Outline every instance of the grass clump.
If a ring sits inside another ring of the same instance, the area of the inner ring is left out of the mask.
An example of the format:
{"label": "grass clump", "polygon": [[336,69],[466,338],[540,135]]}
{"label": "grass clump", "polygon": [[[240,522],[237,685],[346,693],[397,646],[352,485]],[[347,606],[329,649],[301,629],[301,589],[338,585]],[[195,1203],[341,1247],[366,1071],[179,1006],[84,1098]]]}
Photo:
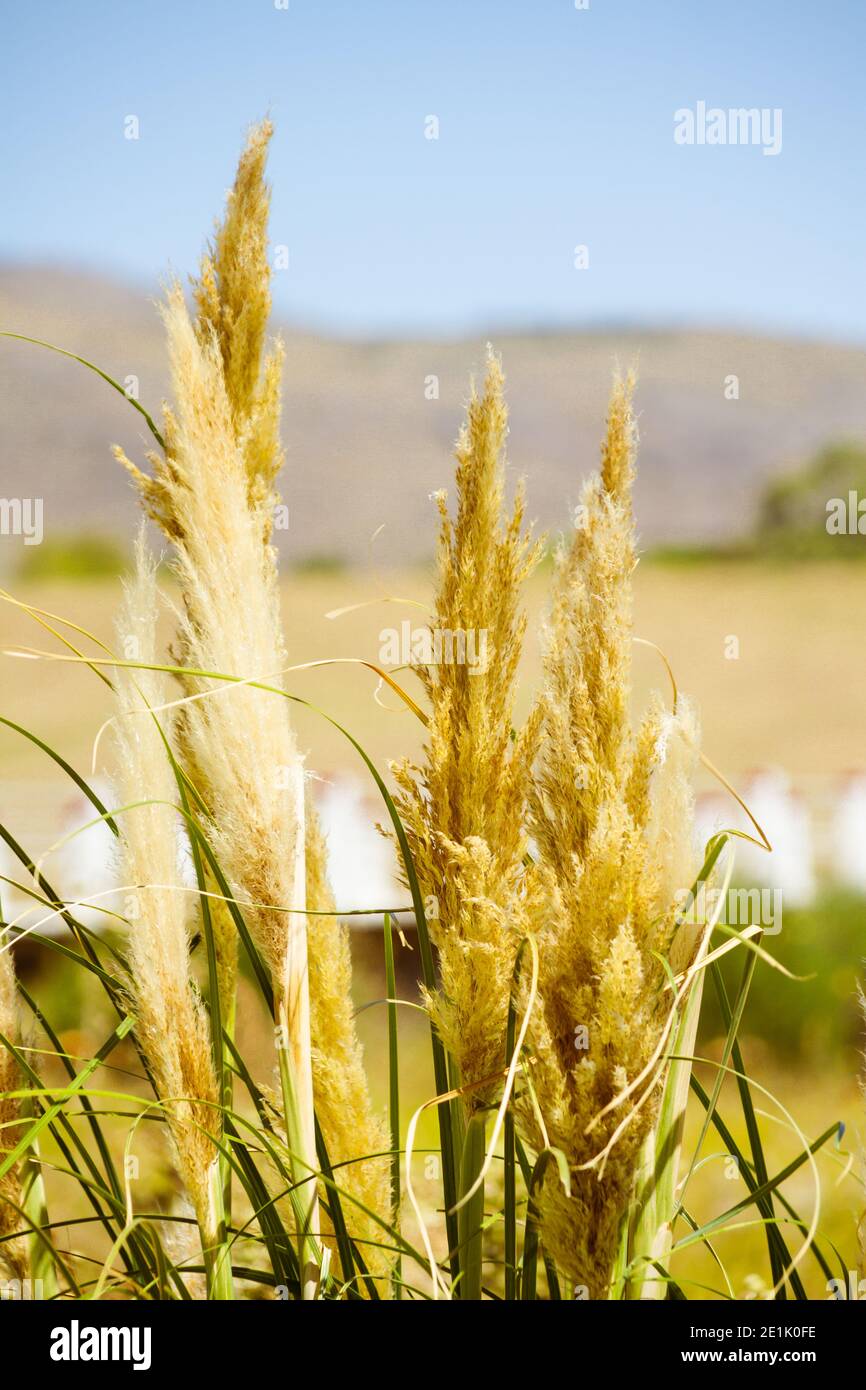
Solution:
{"label": "grass clump", "polygon": [[[21,928],[5,921],[0,962],[0,1253],[16,1277],[45,1268],[51,1297],[235,1298],[250,1290],[301,1299],[588,1297],[665,1296],[680,1247],[708,1239],[744,1208],[695,1220],[683,1200],[709,1126],[719,1126],[720,1081],[708,1091],[691,1073],[704,974],[713,971],[726,1033],[720,1070],[736,1070],[749,1151],[737,1152],[766,1237],[772,1291],[803,1294],[797,1266],[810,1250],[824,1269],[813,1231],[783,1199],[804,1245],[793,1255],[777,1226],[775,1192],[835,1131],[832,1126],[779,1175],[770,1175],[736,1038],[761,946],[743,937],[747,965],[731,1000],[709,949],[714,923],[690,924],[681,907],[730,861],[726,832],[701,852],[692,840],[693,774],[700,755],[696,715],[684,696],[655,697],[636,728],[631,724],[632,578],[637,560],[631,497],[637,443],[630,378],[614,382],[600,467],[585,485],[574,531],[555,552],[542,684],[521,727],[516,718],[525,585],[544,555],[526,520],[523,486],[507,506],[503,369],[491,352],[456,447],[456,509],[438,493],[439,543],[427,645],[414,663],[421,703],[389,672],[378,673],[427,729],[420,761],[394,761],[394,794],[353,733],[319,711],[351,744],[381,797],[413,906],[432,1053],[442,1183],[433,1202],[419,1203],[409,1151],[421,1117],[401,1122],[398,1004],[392,913],[383,903],[389,1118],[377,1114],[356,1024],[348,928],[336,916],[324,844],[290,710],[298,702],[287,676],[304,661],[282,629],[272,534],[279,473],[282,347],[266,338],[270,307],[265,164],[271,126],[252,129],[223,218],[192,287],[192,307],[174,282],[163,305],[173,391],[160,431],[140,406],[156,443],[147,470],[115,451],[165,540],[180,592],[170,655],[156,651],[157,567],[142,536],[117,631],[116,652],[65,620],[32,610],[70,661],[85,663],[116,692],[117,805],[109,808],[64,758],[35,738],[114,832],[126,895],[120,934],[88,932],[13,834],[0,826],[31,898],[65,934],[36,939],[103,990],[118,1022],[82,1066],[25,990],[17,998],[10,952]],[[194,1222],[136,1211],[102,1121],[129,1118],[164,1122]],[[100,1272],[51,1241],[38,1140],[44,1132],[107,1243]],[[240,952],[276,1043],[271,1069],[250,1066],[238,1046]],[[131,1033],[141,1066],[141,1091],[114,1092],[98,1114],[87,1083]],[[28,1006],[65,1081],[50,1092],[20,1046],[19,1006]],[[690,1084],[706,1119],[683,1180],[680,1159]],[[179,842],[193,865],[195,887],[180,872]],[[404,1180],[415,1221],[396,1200]]]}

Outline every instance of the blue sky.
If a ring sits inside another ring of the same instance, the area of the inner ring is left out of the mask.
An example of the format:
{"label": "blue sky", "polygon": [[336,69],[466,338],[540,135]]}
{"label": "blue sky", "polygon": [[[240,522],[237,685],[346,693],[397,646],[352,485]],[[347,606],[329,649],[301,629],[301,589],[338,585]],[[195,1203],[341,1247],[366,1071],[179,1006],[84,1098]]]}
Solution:
{"label": "blue sky", "polygon": [[[46,0],[2,9],[0,119],[4,195],[0,256],[93,267],[152,287],[168,269],[190,270],[221,203],[247,123],[268,109],[274,118],[272,239],[289,247],[289,268],[274,277],[277,308],[296,323],[348,335],[475,332],[504,327],[639,323],[727,326],[863,342],[866,338],[863,256],[866,6],[857,0],[591,0],[587,11],[566,0],[291,0],[283,11],[271,0]],[[677,146],[672,113],[700,101],[712,106],[782,108],[783,143],[775,158],[752,146]],[[124,118],[133,113],[141,122],[138,141],[124,139]],[[589,247],[589,269],[574,269],[574,246]],[[439,140],[424,139],[425,117],[439,119]]]}

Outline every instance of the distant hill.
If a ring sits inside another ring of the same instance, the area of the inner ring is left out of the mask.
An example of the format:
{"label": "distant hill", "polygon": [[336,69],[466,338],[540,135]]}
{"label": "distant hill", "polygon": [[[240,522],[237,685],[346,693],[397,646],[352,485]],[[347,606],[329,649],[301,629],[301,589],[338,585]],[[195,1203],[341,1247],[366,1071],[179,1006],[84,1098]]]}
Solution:
{"label": "distant hill", "polygon": [[[637,509],[643,544],[713,541],[742,535],[752,524],[758,492],[766,478],[801,462],[830,439],[866,436],[865,351],[844,346],[763,339],[709,331],[660,332],[627,330],[497,335],[494,344],[504,359],[512,424],[508,453],[512,474],[528,476],[530,513],[545,528],[562,528],[578,498],[581,478],[595,465],[612,365],[638,361],[641,446]],[[289,455],[284,488],[292,523],[281,544],[298,563],[331,556],[380,565],[427,559],[434,549],[430,492],[450,482],[451,455],[471,372],[483,368],[484,340],[355,343],[326,339],[282,327],[287,347],[284,432]],[[0,497],[44,497],[45,533],[102,532],[127,542],[134,524],[135,504],[127,480],[110,456],[108,444],[118,440],[139,460],[147,432],[122,399],[80,366],[29,345],[0,340]],[[46,267],[0,267],[0,327],[44,338],[90,358],[116,378],[138,376],[141,401],[156,414],[166,387],[161,327],[153,304],[144,293],[93,275]],[[725,400],[724,381],[734,373],[739,379],[739,400]],[[14,542],[0,538],[0,567],[9,568]],[[439,378],[439,400],[425,400],[425,378]]]}

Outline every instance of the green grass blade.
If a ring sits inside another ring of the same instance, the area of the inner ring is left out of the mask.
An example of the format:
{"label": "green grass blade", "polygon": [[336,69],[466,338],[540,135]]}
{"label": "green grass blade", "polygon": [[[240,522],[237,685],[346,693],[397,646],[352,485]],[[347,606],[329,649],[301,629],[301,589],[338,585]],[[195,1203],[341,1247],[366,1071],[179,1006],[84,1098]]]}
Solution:
{"label": "green grass blade", "polygon": [[[755,1174],[759,1186],[767,1183],[768,1173],[762,1144],[737,1036],[738,1027],[733,1030],[730,1055],[736,1074],[736,1083],[746,1126]],[[771,1194],[761,1200],[759,1208],[769,1223],[766,1228],[773,1286],[778,1285],[776,1300],[786,1301],[784,1274],[789,1263],[781,1255],[778,1238],[780,1234],[774,1223],[773,1199]],[[723,977],[718,964],[713,962],[712,975],[723,1019],[730,1030],[734,1014],[730,1008]],[[750,953],[744,962],[742,979],[738,999],[745,1001],[758,959],[754,953]],[[805,1298],[801,1283],[794,1270],[795,1278],[793,1285],[796,1296]]]}
{"label": "green grass blade", "polygon": [[143,416],[154,438],[161,448],[165,449],[165,442],[148,411],[136,400],[128,394],[120,384],[108,374],[84,357],[46,341],[10,331],[0,331],[0,336],[36,345],[55,352],[88,368],[120,394],[136,411]]}
{"label": "green grass blade", "polygon": [[32,1124],[19,1142],[6,1155],[0,1164],[0,1178],[6,1175],[23,1154],[27,1151],[34,1138],[60,1113],[64,1105],[77,1093],[90,1077],[106,1059],[118,1044],[132,1029],[135,1020],[130,1016],[126,1016],[119,1024],[95,1055],[75,1077],[69,1086],[65,1088],[61,1098],[48,1107]]}
{"label": "green grass blade", "polygon": [[[477,1301],[481,1300],[484,1208],[484,1184],[480,1183],[468,1201],[463,1201],[458,1212],[458,1228],[461,1276],[458,1292],[461,1301]],[[466,1126],[460,1174],[460,1193],[461,1199],[473,1187],[483,1167],[486,1156],[486,1114],[482,1111],[472,1115]]]}
{"label": "green grass blade", "polygon": [[38,747],[60,767],[82,792],[104,819],[106,824],[116,837],[119,833],[118,828],[107,809],[89,785],[62,756],[32,732],[0,715],[0,723],[18,733]]}
{"label": "green grass blade", "polygon": [[[391,1165],[391,1188],[392,1206],[398,1220],[401,1196],[401,1146],[399,1068],[399,1046],[397,1016],[397,990],[391,914],[386,913],[384,917],[384,950],[386,981],[389,1067],[389,1122],[392,1152]],[[398,1256],[395,1264],[392,1285],[392,1297],[400,1301],[402,1288],[402,1257]]]}
{"label": "green grass blade", "polygon": [[[80,1102],[85,1113],[102,1161],[106,1182],[118,1200],[122,1200],[122,1189],[109,1147],[89,1099],[83,1091],[80,1096]],[[18,992],[28,1005],[35,1018],[45,1033],[70,1080],[74,1080],[75,1074],[74,1068],[58,1037],[44,1014],[23,984],[18,981]]]}
{"label": "green grass blade", "polygon": [[[750,1189],[750,1195],[718,1217],[712,1220],[714,1225],[754,1203],[760,1203],[764,1196],[773,1192],[834,1136],[838,1137],[841,1125],[837,1122],[830,1126],[814,1141],[773,1178],[759,1184],[749,1171],[748,1164],[718,1113],[713,1114],[713,1123],[720,1135],[730,1147],[732,1154],[738,1158],[740,1171]],[[709,1105],[709,1098],[700,1083],[695,1079],[692,1086],[705,1108]],[[802,1224],[802,1220],[799,1216],[795,1219]],[[706,1226],[700,1229],[706,1231]]]}

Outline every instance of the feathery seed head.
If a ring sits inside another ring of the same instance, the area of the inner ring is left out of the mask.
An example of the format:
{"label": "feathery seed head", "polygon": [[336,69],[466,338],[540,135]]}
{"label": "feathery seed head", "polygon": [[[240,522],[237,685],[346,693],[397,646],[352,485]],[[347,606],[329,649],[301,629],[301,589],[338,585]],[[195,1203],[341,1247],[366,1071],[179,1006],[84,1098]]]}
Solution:
{"label": "feathery seed head", "polygon": [[[219,409],[225,416],[241,458],[250,512],[258,518],[265,543],[270,539],[276,494],[275,481],[284,459],[280,435],[280,387],[284,352],[278,341],[268,353],[264,352],[270,307],[270,268],[267,252],[267,225],[271,193],[263,175],[272,125],[267,120],[251,130],[229,198],[225,219],[217,228],[214,243],[202,261],[199,279],[192,282],[197,315],[193,328],[205,359],[219,363],[221,383]],[[176,425],[172,410],[165,408],[165,456],[147,454],[154,476],[145,474],[117,447],[114,454],[132,476],[147,512],[172,542],[182,535],[183,518],[173,508],[172,488],[179,484],[178,465],[174,458]],[[173,284],[163,313],[171,339],[171,321],[184,303],[181,287]]]}
{"label": "feathery seed head", "polygon": [[[273,980],[277,1019],[283,1024],[302,1117],[295,1147],[306,1172],[316,1166],[311,1091],[315,1089],[325,1141],[334,1162],[358,1153],[348,1149],[350,1133],[372,1153],[386,1146],[372,1112],[352,1013],[348,945],[343,928],[326,918],[310,944],[302,919],[308,889],[327,911],[322,843],[313,825],[305,852],[303,767],[281,688],[286,657],[280,618],[275,552],[270,545],[276,478],[283,461],[280,431],[281,345],[264,353],[271,289],[266,240],[270,194],[263,175],[271,126],[266,122],[251,131],[222,223],[192,288],[197,315],[192,321],[179,286],[172,286],[162,312],[168,336],[174,404],[165,410],[165,456],[151,456],[152,476],[146,476],[117,451],[138,486],[144,508],[173,543],[175,568],[183,590],[177,661],[190,671],[210,671],[233,682],[186,674],[181,683],[190,700],[184,705],[175,735],[182,761],[209,807],[208,834]],[[387,1161],[349,1165],[346,1181],[374,1210],[389,1211]],[[218,907],[214,914],[221,993],[234,994],[234,928]],[[364,1226],[349,1202],[349,1230]],[[313,996],[313,1018],[308,1017],[308,984]]]}
{"label": "feathery seed head", "polygon": [[[454,1057],[464,1084],[476,1083],[502,1070],[504,1035],[516,949],[527,924],[527,886],[523,861],[527,846],[523,814],[541,721],[534,716],[517,736],[513,734],[516,677],[526,624],[520,608],[522,585],[540,559],[540,546],[524,526],[524,495],[520,486],[510,516],[504,510],[505,473],[502,452],[508,428],[501,365],[490,351],[482,395],[473,390],[456,451],[457,507],[453,521],[443,494],[436,495],[440,526],[433,627],[440,631],[485,634],[488,656],[483,672],[456,661],[445,661],[419,670],[432,708],[423,767],[400,764],[393,769],[400,791],[399,801],[424,895],[436,897],[439,912],[429,925],[440,954],[441,989],[427,1001],[444,1043]],[[499,1084],[495,1080],[466,1096],[469,1109],[483,1105]]]}
{"label": "feathery seed head", "polygon": [[224,220],[217,227],[213,244],[202,260],[199,280],[193,283],[199,330],[205,338],[211,331],[216,337],[223,362],[227,393],[236,419],[246,421],[253,411],[258,390],[261,363],[271,306],[270,286],[271,272],[266,246],[271,192],[265,180],[266,159],[273,127],[269,119],[251,129],[228,200]]}
{"label": "feathery seed head", "polygon": [[[119,709],[117,728],[119,804],[131,808],[124,814],[121,837],[121,881],[129,885],[135,905],[128,942],[128,990],[136,1017],[137,1034],[152,1071],[158,1096],[164,1103],[181,1173],[203,1231],[208,1231],[208,1172],[217,1154],[210,1137],[220,1134],[217,1084],[213,1068],[209,1024],[190,980],[185,898],[179,865],[179,818],[175,807],[177,792],[164,741],[151,711],[165,703],[164,681],[157,671],[118,668],[116,681]],[[155,566],[148,555],[142,531],[137,544],[135,576],[126,588],[124,605],[117,626],[122,645],[133,640],[138,662],[155,664],[155,625],[158,602]]]}
{"label": "feathery seed head", "polygon": [[[349,931],[333,914],[308,916],[308,949],[314,1093],[317,1113],[340,1187],[386,1222],[393,1216],[390,1186],[390,1136],[382,1119],[373,1110],[364,1070],[363,1049],[357,1035],[352,998],[352,976]],[[308,910],[315,915],[335,912],[335,904],[327,876],[327,846],[316,811],[308,795],[306,814],[306,889]],[[370,1273],[380,1275],[387,1269],[387,1260],[377,1247],[383,1229],[353,1201],[344,1202],[344,1214],[351,1236],[358,1240]]]}
{"label": "feathery seed head", "polygon": [[[694,879],[691,776],[697,755],[697,728],[690,706],[680,697],[675,715],[667,715],[656,697],[635,734],[629,716],[632,637],[631,587],[635,550],[631,500],[636,434],[631,405],[633,379],[613,385],[600,471],[585,484],[578,530],[558,555],[552,609],[546,636],[542,751],[531,797],[531,824],[539,855],[538,875],[544,904],[539,934],[539,997],[530,1025],[534,1087],[551,1143],[564,1151],[572,1171],[572,1197],[567,1199],[553,1173],[544,1182],[545,1242],[561,1268],[595,1297],[604,1296],[622,1215],[628,1204],[638,1152],[653,1118],[655,1098],[648,1086],[600,1120],[598,1114],[643,1072],[658,1043],[670,1003],[661,992],[665,977],[657,956],[676,948],[680,965],[688,963],[695,938],[674,937],[677,890]],[[531,1141],[542,1143],[533,1108],[524,1100],[520,1105]],[[581,1169],[604,1151],[604,1165]]]}

